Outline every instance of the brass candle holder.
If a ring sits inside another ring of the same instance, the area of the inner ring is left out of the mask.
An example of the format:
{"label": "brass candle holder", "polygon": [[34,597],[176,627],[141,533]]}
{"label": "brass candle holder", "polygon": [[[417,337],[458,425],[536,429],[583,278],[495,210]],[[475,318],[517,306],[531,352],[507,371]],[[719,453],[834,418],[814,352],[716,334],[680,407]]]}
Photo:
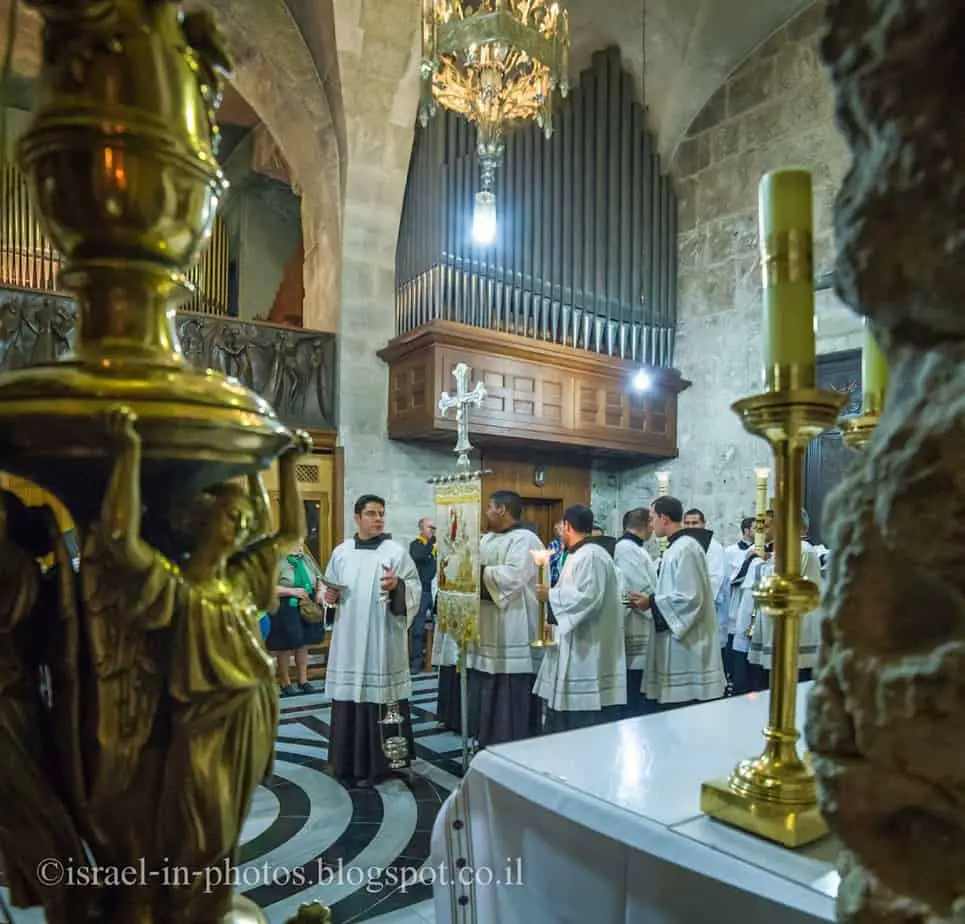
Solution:
{"label": "brass candle holder", "polygon": [[811,440],[834,425],[847,396],[837,392],[803,388],[775,391],[747,398],[732,405],[748,431],[768,441],[774,455],[776,488],[775,507],[774,573],[762,580],[753,593],[760,610],[774,619],[775,656],[771,673],[769,713],[763,754],[741,762],[727,779],[703,783],[700,810],[714,818],[788,847],[802,846],[827,834],[827,827],[819,811],[813,771],[798,755],[796,717],[800,617],[818,605],[819,587],[801,577],[801,518],[805,448]]}
{"label": "brass candle holder", "polygon": [[859,451],[869,442],[877,427],[883,409],[888,378],[888,366],[875,337],[872,328],[865,318],[864,330],[865,334],[862,355],[862,391],[863,395],[862,412],[859,416],[842,420],[840,426],[844,443],[852,450]]}
{"label": "brass candle holder", "polygon": [[[669,482],[670,476],[669,472],[664,471],[656,472],[656,477],[658,484],[658,497],[669,496]],[[668,539],[665,537],[659,537],[659,554],[662,559],[668,547]]]}
{"label": "brass candle holder", "polygon": [[[765,559],[766,549],[765,529],[770,468],[759,467],[754,470],[757,483],[757,492],[754,531],[754,550],[761,560]],[[749,641],[753,638],[760,609],[756,606],[752,613],[745,635]]]}
{"label": "brass candle holder", "polygon": [[[541,649],[557,647],[557,643],[553,637],[551,628],[546,617],[547,601],[539,600],[539,609],[538,637],[531,642],[531,647]],[[548,587],[548,568],[551,552],[547,549],[535,549],[530,551],[534,561],[540,569],[540,584]]]}

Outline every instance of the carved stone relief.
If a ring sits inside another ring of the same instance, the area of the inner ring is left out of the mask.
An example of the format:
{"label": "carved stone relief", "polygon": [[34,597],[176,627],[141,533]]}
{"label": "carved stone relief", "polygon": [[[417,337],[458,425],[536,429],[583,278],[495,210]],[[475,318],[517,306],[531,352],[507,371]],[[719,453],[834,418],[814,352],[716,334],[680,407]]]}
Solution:
{"label": "carved stone relief", "polygon": [[[243,323],[227,317],[178,312],[175,325],[184,356],[197,370],[212,368],[238,380],[267,399],[287,426],[309,429],[335,429],[336,344],[334,335],[259,323]],[[11,371],[59,359],[72,349],[76,312],[72,301],[64,296],[0,289],[0,371]]]}

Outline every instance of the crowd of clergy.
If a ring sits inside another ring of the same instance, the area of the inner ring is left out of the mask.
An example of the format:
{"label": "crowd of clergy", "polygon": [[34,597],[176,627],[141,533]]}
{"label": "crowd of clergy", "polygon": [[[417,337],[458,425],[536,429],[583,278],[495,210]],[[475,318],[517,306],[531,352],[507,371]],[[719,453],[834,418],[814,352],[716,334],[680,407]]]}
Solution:
{"label": "crowd of clergy", "polygon": [[[512,491],[497,491],[488,500],[485,531],[480,543],[479,639],[460,655],[455,639],[436,631],[432,644],[432,664],[439,672],[438,721],[460,734],[465,730],[479,748],[684,706],[767,688],[772,657],[773,627],[757,610],[751,589],[772,569],[773,516],[768,512],[764,525],[765,547],[754,546],[754,520],[744,519],[739,540],[725,548],[708,528],[703,514],[669,495],[624,513],[620,538],[601,536],[590,507],[577,505],[566,510],[549,550],[523,519],[523,500]],[[325,689],[332,704],[328,769],[346,784],[373,785],[392,773],[385,755],[383,722],[390,704],[396,704],[412,756],[415,752],[408,701],[412,693],[411,626],[431,607],[422,544],[435,549],[431,531],[420,522],[420,537],[408,550],[384,533],[385,501],[369,494],[355,502],[356,534],[335,549],[323,575],[323,601],[334,613]],[[800,635],[801,679],[806,679],[817,658],[821,615],[816,611],[803,617]],[[824,550],[807,541],[807,514],[802,535],[802,575],[820,585]],[[464,668],[468,699],[462,710],[459,672]],[[542,584],[540,562],[552,554],[548,581]]]}

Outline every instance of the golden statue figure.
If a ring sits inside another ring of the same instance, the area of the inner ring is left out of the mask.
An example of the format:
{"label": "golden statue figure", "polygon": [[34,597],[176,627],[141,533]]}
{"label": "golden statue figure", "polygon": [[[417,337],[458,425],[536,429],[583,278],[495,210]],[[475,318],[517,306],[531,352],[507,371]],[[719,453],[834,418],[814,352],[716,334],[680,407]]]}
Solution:
{"label": "golden statue figure", "polygon": [[[60,763],[52,732],[51,719],[41,684],[42,669],[57,655],[56,599],[51,599],[38,562],[51,551],[56,525],[49,508],[26,508],[14,494],[0,491],[0,806],[0,847],[14,904],[21,906],[38,905],[45,907],[48,924],[60,924],[83,913],[84,896],[71,890],[38,868],[52,857],[65,864],[83,864],[85,855],[83,843],[68,807],[69,798],[64,782],[67,767]],[[51,675],[61,674],[51,664]]]}
{"label": "golden statue figure", "polygon": [[[49,924],[83,921],[116,924],[211,924],[265,920],[254,905],[233,893],[231,870],[253,794],[271,768],[278,709],[273,669],[258,628],[258,612],[272,608],[277,562],[305,537],[304,512],[296,488],[295,459],[312,448],[306,435],[289,433],[266,400],[218,372],[195,370],[183,355],[172,322],[175,303],[187,286],[185,273],[209,238],[218,203],[227,185],[215,155],[218,132],[215,118],[230,61],[211,19],[203,13],[185,14],[177,0],[23,0],[44,19],[44,50],[32,122],[18,142],[17,156],[44,231],[64,259],[58,287],[74,294],[79,316],[74,349],[60,359],[0,375],[0,469],[45,489],[70,513],[83,547],[77,572],[46,508],[28,508],[0,494],[0,850],[16,907],[42,906]],[[272,531],[261,473],[279,456],[281,508],[277,531]],[[54,565],[45,571],[38,561],[52,551]]]}
{"label": "golden statue figure", "polygon": [[149,868],[174,870],[118,892],[125,919],[146,920],[147,907],[157,908],[159,887],[173,920],[218,920],[227,910],[239,835],[255,789],[270,772],[279,711],[273,663],[264,646],[258,626],[259,612],[272,609],[278,561],[301,541],[305,528],[303,507],[297,492],[294,459],[311,448],[305,435],[280,459],[281,521],[277,533],[267,534],[268,501],[259,475],[247,477],[247,487],[231,481],[201,492],[172,516],[174,533],[185,550],[183,562],[171,562],[141,538],[140,441],[131,410],[122,407],[109,414],[106,427],[118,453],[98,519],[85,542],[81,577],[97,690],[98,747],[88,800],[92,830],[115,866],[130,866],[147,859]]}

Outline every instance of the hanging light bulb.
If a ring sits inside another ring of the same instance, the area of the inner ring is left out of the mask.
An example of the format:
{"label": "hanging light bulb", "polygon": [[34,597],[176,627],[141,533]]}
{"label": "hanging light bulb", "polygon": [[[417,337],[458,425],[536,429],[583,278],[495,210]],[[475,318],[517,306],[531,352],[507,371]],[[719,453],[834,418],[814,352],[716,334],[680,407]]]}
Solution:
{"label": "hanging light bulb", "polygon": [[472,229],[472,236],[475,243],[481,246],[489,246],[495,241],[497,229],[497,222],[495,196],[490,190],[481,190],[476,193]]}

